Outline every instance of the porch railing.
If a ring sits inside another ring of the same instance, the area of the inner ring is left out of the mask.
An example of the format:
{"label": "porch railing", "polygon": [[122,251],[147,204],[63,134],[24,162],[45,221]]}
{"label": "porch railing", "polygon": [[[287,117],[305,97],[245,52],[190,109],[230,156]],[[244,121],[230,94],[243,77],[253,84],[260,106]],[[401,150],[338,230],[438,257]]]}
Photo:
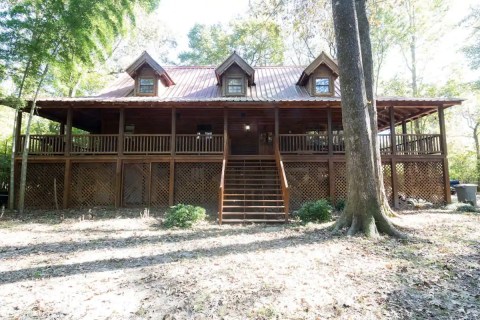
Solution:
{"label": "porch railing", "polygon": [[[441,145],[441,134],[397,134],[395,137],[395,153],[399,155],[415,155],[438,154],[442,154]],[[280,152],[283,154],[295,154],[308,153],[312,154],[319,153],[328,153],[329,148],[327,135],[297,134],[282,134],[279,136],[280,146]],[[382,155],[392,155],[392,142],[390,134],[379,134],[378,139],[380,150]],[[332,152],[337,154],[345,153],[345,144],[343,134],[332,134]]]}
{"label": "porch railing", "polygon": [[199,153],[210,154],[219,154],[223,153],[224,143],[224,138],[223,134],[176,134],[176,154],[195,154]]}
{"label": "porch railing", "polygon": [[[172,150],[171,144],[175,143],[174,147],[176,154],[223,154],[225,146],[223,134],[176,134],[174,141],[170,134],[125,134],[123,140],[123,154],[170,154]],[[334,154],[341,154],[345,152],[344,134],[333,134],[331,138],[332,145],[329,147],[329,136],[324,134],[282,134],[278,136],[280,154],[328,154],[330,150]],[[380,134],[378,139],[382,155],[390,155],[394,152],[398,155],[425,155],[442,153],[441,140],[441,134],[396,134],[393,149],[392,145],[392,138],[390,134]],[[72,135],[70,153],[74,155],[88,155],[115,154],[119,153],[118,134],[89,134],[87,135]],[[29,153],[33,155],[62,155],[67,151],[67,135],[31,135],[29,142]],[[26,137],[22,135],[19,140],[20,144],[18,152],[22,152]]]}
{"label": "porch railing", "polygon": [[167,154],[171,152],[170,143],[171,139],[171,135],[167,134],[158,134],[154,135],[142,134],[129,135],[124,135],[124,154]]}
{"label": "porch railing", "polygon": [[[30,135],[29,144],[29,154],[40,155],[55,155],[64,153],[65,141],[65,135]],[[19,152],[23,152],[23,147],[25,144],[25,135],[20,136],[20,145]]]}
{"label": "porch railing", "polygon": [[118,139],[118,135],[92,134],[87,135],[72,135],[72,141],[71,154],[113,154],[117,153]]}

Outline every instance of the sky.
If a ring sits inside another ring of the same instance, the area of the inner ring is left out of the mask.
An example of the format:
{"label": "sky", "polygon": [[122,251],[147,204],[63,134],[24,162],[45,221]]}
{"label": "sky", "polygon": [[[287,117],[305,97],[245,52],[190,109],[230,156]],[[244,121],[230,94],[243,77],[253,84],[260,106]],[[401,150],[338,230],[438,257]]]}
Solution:
{"label": "sky", "polygon": [[[236,17],[246,14],[250,0],[162,0],[155,13],[171,32],[178,45],[175,51],[171,53],[171,58],[177,57],[180,52],[188,49],[188,33],[195,23],[207,24],[222,23],[227,23]],[[479,73],[471,71],[466,65],[463,54],[460,50],[468,36],[462,28],[452,28],[468,14],[470,7],[477,4],[478,0],[454,0],[445,19],[445,23],[450,31],[445,36],[434,51],[423,64],[420,71],[425,82],[440,81],[447,78],[449,74],[455,70],[462,74],[465,80],[470,81],[479,78]],[[395,74],[404,72],[403,56],[398,52],[391,55],[386,62],[383,72],[383,77],[388,78],[390,74]]]}

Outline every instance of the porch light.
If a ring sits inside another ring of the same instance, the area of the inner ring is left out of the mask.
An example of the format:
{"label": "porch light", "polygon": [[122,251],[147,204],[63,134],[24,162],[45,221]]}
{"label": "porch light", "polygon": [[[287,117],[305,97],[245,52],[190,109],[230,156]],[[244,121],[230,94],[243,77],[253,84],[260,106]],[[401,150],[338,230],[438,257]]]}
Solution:
{"label": "porch light", "polygon": [[251,128],[249,124],[245,124],[244,128],[246,132],[247,130],[247,132],[250,131]]}

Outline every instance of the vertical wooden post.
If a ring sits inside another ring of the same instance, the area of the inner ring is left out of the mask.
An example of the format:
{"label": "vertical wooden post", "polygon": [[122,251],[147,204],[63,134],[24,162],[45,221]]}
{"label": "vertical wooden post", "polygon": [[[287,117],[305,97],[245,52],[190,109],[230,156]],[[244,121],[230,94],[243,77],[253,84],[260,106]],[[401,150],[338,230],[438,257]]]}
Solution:
{"label": "vertical wooden post", "polygon": [[441,147],[441,151],[444,156],[447,156],[447,152],[446,133],[445,124],[444,113],[444,109],[443,105],[439,105],[441,106],[438,106],[438,115],[440,132],[440,136],[441,142],[440,140]]}
{"label": "vertical wooden post", "polygon": [[70,201],[71,180],[71,160],[67,159],[65,162],[64,184],[63,197],[63,203],[62,205],[63,209],[67,209],[69,205]]}
{"label": "vertical wooden post", "polygon": [[171,139],[170,143],[171,149],[171,156],[174,157],[176,153],[176,108],[174,107],[172,107],[171,118]]}
{"label": "vertical wooden post", "polygon": [[176,143],[176,108],[172,106],[171,121],[171,157],[170,161],[169,182],[169,206],[173,206],[174,204],[174,194],[175,190],[174,186],[175,176],[175,165]]}
{"label": "vertical wooden post", "polygon": [[444,113],[444,109],[443,105],[438,105],[438,116],[440,132],[440,138],[441,150],[443,157],[443,174],[444,182],[445,202],[447,203],[451,203],[450,182],[449,174],[448,161],[447,154],[448,156],[447,148],[446,135],[446,131]]}
{"label": "vertical wooden post", "polygon": [[223,111],[224,115],[224,147],[223,145],[224,151],[224,157],[225,159],[227,155],[228,157],[229,152],[228,147],[228,109],[226,108],[225,107]]}
{"label": "vertical wooden post", "polygon": [[15,127],[16,133],[16,141],[14,141],[15,145],[15,151],[17,154],[21,152],[23,150],[23,146],[21,144],[22,138],[21,140],[21,135],[22,117],[23,113],[19,110],[16,121],[16,129]]}
{"label": "vertical wooden post", "polygon": [[124,139],[125,119],[125,111],[123,107],[122,106],[119,110],[119,122],[118,135],[118,139],[117,144],[118,142],[117,151],[119,156],[122,156],[124,152]]}
{"label": "vertical wooden post", "polygon": [[60,124],[59,130],[59,134],[61,135],[65,135],[65,124],[66,123],[62,122]]}
{"label": "vertical wooden post", "polygon": [[396,144],[396,140],[395,123],[395,119],[394,108],[392,105],[389,110],[390,120],[390,127],[391,147],[391,153],[392,155],[396,155],[397,151]]}
{"label": "vertical wooden post", "polygon": [[334,180],[335,182],[334,163],[333,158],[329,157],[328,164],[328,170],[329,182],[329,194],[330,200],[333,204],[335,201],[335,185]]}
{"label": "vertical wooden post", "polygon": [[279,141],[279,111],[278,107],[275,107],[274,110],[274,126],[275,130],[274,147],[276,148],[280,148]]}
{"label": "vertical wooden post", "polygon": [[398,179],[396,167],[396,161],[395,157],[391,157],[391,170],[392,188],[392,192],[393,204],[394,208],[399,208],[398,189]]}
{"label": "vertical wooden post", "polygon": [[329,107],[327,110],[327,122],[328,140],[328,152],[329,156],[332,156],[333,154],[333,136],[332,117],[332,109]]}
{"label": "vertical wooden post", "polygon": [[402,134],[407,134],[407,125],[405,120],[402,120]]}
{"label": "vertical wooden post", "polygon": [[448,204],[452,203],[451,202],[450,184],[449,171],[448,162],[448,158],[445,156],[443,159],[443,174],[444,182],[445,202]]}
{"label": "vertical wooden post", "polygon": [[173,206],[174,204],[174,196],[175,188],[174,190],[175,172],[175,161],[173,157],[170,161],[169,180],[169,206]]}
{"label": "vertical wooden post", "polygon": [[123,161],[118,156],[116,163],[115,185],[115,208],[118,208],[122,206],[122,189],[123,179],[122,175]]}
{"label": "vertical wooden post", "polygon": [[66,127],[66,137],[65,152],[65,156],[70,156],[71,149],[72,143],[72,127],[73,111],[72,107],[69,107],[67,112]]}

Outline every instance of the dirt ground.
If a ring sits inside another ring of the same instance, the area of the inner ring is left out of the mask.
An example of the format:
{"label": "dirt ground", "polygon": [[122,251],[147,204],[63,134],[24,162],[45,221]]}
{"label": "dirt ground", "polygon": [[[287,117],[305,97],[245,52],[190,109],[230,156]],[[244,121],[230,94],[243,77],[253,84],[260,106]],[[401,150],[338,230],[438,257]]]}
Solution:
{"label": "dirt ground", "polygon": [[435,209],[427,211],[402,212],[402,218],[394,221],[408,228],[409,240],[396,240],[385,237],[377,240],[331,234],[327,224],[264,226],[219,226],[213,223],[206,223],[191,230],[163,230],[159,218],[139,218],[140,211],[99,213],[93,209],[94,219],[78,221],[85,212],[37,213],[22,221],[6,215],[0,223],[0,318],[7,319],[326,319],[480,319],[480,214]]}

